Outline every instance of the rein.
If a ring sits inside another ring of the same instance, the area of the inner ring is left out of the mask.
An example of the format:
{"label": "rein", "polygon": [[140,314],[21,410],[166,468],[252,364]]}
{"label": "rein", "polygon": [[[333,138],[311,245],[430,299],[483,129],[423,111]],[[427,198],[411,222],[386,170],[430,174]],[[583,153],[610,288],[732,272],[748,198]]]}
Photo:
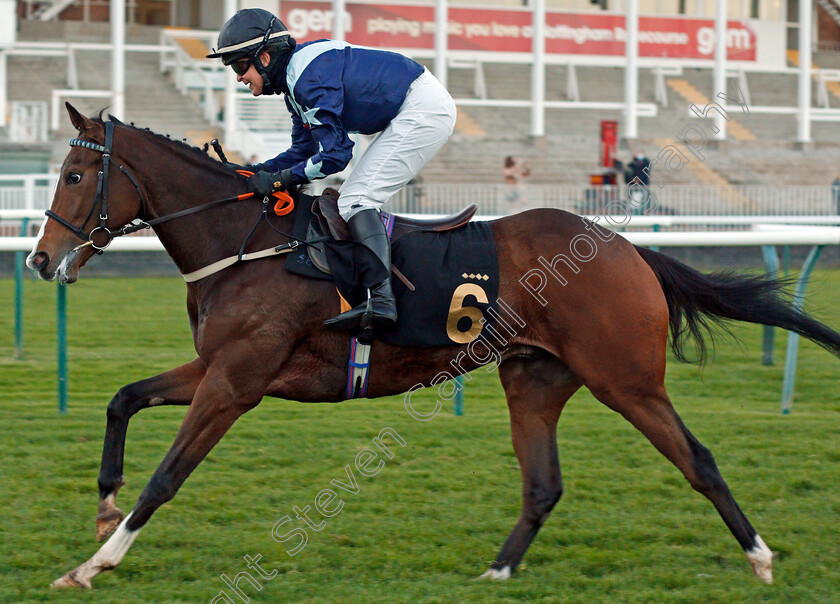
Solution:
{"label": "rein", "polygon": [[[93,247],[97,254],[102,254],[115,238],[153,227],[166,222],[234,202],[252,198],[255,194],[251,192],[213,201],[150,220],[138,219],[114,231],[107,228],[108,181],[114,137],[114,121],[108,120],[105,124],[105,141],[104,145],[76,138],[69,140],[69,145],[83,148],[102,153],[102,167],[98,173],[97,187],[90,211],[80,226],[76,226],[49,209],[45,211],[47,218],[54,220],[85,242],[70,251],[75,252],[87,246]],[[311,241],[299,241],[275,228],[268,220],[269,197],[264,197],[262,210],[258,219],[246,237],[237,255],[226,258],[191,273],[183,274],[185,281],[190,282],[198,280],[215,273],[239,261],[255,259],[294,251],[300,244],[309,245],[328,239],[324,237]],[[290,239],[288,243],[256,252],[244,253],[246,245],[264,218],[274,230]],[[273,209],[278,216],[290,213],[294,208],[294,201],[288,193],[280,192],[272,195],[278,200]],[[134,177],[121,164],[118,169],[126,175],[137,191],[141,204],[141,216],[147,216],[147,204],[141,190]],[[92,216],[98,205],[99,209],[99,224],[87,234],[83,229]],[[94,236],[104,235],[107,240],[101,245],[95,243]],[[238,171],[247,177],[250,173]]]}

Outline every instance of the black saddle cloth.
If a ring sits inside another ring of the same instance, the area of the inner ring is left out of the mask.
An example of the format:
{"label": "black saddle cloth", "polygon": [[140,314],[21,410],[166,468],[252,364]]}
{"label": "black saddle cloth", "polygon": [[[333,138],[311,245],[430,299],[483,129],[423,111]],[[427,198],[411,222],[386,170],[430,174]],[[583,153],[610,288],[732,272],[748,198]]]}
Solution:
{"label": "black saddle cloth", "polygon": [[[399,279],[391,275],[392,285],[397,302],[398,320],[393,328],[376,330],[375,338],[396,345],[434,347],[468,343],[483,330],[478,317],[491,318],[486,314],[489,306],[495,307],[498,294],[498,266],[492,230],[488,222],[471,222],[459,228],[442,232],[412,231],[392,241],[392,262],[416,288],[413,292]],[[354,242],[329,240],[323,244],[331,274],[323,273],[311,259],[309,246],[301,246],[287,258],[286,269],[308,277],[332,280],[343,297],[352,307],[366,300],[366,292],[360,285],[359,266],[366,260],[362,256],[371,252]],[[298,205],[293,235],[303,240],[314,231],[309,227],[317,222],[311,211],[311,198],[305,196]]]}

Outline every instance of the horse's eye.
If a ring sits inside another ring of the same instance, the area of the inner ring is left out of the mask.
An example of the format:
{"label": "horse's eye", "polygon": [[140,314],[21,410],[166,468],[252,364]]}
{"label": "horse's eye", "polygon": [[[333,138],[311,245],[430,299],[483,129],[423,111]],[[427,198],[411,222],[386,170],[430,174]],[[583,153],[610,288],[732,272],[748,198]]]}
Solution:
{"label": "horse's eye", "polygon": [[65,179],[68,184],[78,184],[82,179],[82,175],[78,173],[74,172],[70,172]]}

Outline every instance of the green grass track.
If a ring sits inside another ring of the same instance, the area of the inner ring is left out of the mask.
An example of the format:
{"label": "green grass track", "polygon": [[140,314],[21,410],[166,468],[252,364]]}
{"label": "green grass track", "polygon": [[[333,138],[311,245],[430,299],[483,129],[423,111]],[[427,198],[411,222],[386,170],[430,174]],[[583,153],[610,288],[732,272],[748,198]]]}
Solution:
{"label": "green grass track", "polygon": [[[209,602],[223,590],[239,602],[222,580],[248,570],[243,556],[261,556],[259,563],[271,579],[250,571],[262,590],[243,580],[238,585],[252,602],[505,602],[656,603],[840,603],[840,361],[808,341],[801,345],[793,414],[779,414],[786,333],[777,334],[775,366],[760,365],[761,328],[749,324],[735,328],[739,341],[721,335],[714,358],[703,368],[670,361],[667,378],[670,395],[689,428],[713,452],[734,496],[776,556],[774,585],[767,586],[752,576],[745,556],[711,505],[628,423],[581,390],[567,406],[557,430],[566,492],[527,554],[517,574],[506,582],[475,582],[498,551],[520,512],[520,476],[511,445],[505,400],[497,376],[480,368],[467,387],[464,417],[453,417],[450,406],[426,424],[406,414],[401,397],[328,405],[304,405],[270,398],[239,420],[171,502],[157,511],[117,570],[97,576],[91,592],[54,592],[48,584],[92,555],[98,547],[94,537],[98,474],[107,403],[121,386],[182,364],[194,357],[185,309],[185,284],[177,279],[85,279],[69,288],[69,414],[59,416],[56,401],[56,285],[27,279],[25,285],[24,359],[13,359],[13,281],[0,279],[0,602]],[[334,479],[346,479],[345,469],[385,426],[393,429],[407,442],[375,477],[357,476],[358,493],[341,493],[342,509],[331,518],[309,513],[324,524],[294,558],[285,552],[298,542],[277,543],[271,529],[284,516],[292,517],[285,530],[303,526],[291,508],[313,506],[316,495]],[[128,512],[173,440],[186,408],[154,408],[136,415],[128,430],[124,486],[117,503]],[[816,271],[805,308],[835,327],[840,326],[840,271]],[[431,408],[435,392],[423,391],[412,398],[415,407]]]}

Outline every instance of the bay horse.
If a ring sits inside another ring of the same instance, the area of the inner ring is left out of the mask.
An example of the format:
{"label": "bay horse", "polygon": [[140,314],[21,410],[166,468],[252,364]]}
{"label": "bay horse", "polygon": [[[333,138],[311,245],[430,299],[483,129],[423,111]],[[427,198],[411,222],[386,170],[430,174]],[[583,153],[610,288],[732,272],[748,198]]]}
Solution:
{"label": "bay horse", "polygon": [[[563,492],[557,445],[556,424],[567,400],[583,385],[604,405],[622,415],[681,471],[691,486],[711,501],[743,550],[756,576],[771,583],[773,554],[740,509],[709,452],[689,431],[673,407],[664,386],[669,327],[672,348],[679,358],[687,340],[703,346],[703,337],[716,321],[735,320],[776,326],[796,331],[840,356],[840,335],[791,306],[779,283],[768,278],[727,273],[702,274],[662,254],[634,246],[625,239],[569,212],[541,208],[491,222],[498,257],[499,295],[523,322],[499,349],[498,369],[509,408],[513,446],[522,476],[522,511],[500,552],[483,577],[503,580],[510,576]],[[187,364],[121,388],[108,404],[96,520],[98,540],[111,536],[90,559],[55,581],[52,586],[90,588],[93,577],[118,565],[153,512],[169,500],[236,420],[267,396],[304,402],[344,401],[349,335],[327,330],[321,322],[339,313],[339,300],[332,283],[291,274],[271,259],[240,263],[187,284],[187,308],[197,357]],[[112,232],[137,219],[150,223],[179,270],[185,275],[237,253],[261,211],[260,200],[244,199],[245,179],[200,150],[115,120],[85,117],[67,103],[69,117],[78,134],[63,164],[52,204],[27,264],[45,279],[71,283]],[[189,405],[175,441],[127,516],[115,504],[123,480],[124,445],[129,418],[142,409],[163,405]],[[464,355],[466,344],[429,348],[399,347],[376,341],[372,347],[368,398],[404,393],[417,384],[438,385],[456,357],[463,372],[481,366],[475,355]],[[253,232],[248,249],[276,246],[289,241],[264,223]],[[565,262],[583,236],[598,250],[578,254],[575,272]],[[272,219],[277,231],[291,232],[293,213]],[[204,203],[227,195],[242,201],[200,208]]]}

